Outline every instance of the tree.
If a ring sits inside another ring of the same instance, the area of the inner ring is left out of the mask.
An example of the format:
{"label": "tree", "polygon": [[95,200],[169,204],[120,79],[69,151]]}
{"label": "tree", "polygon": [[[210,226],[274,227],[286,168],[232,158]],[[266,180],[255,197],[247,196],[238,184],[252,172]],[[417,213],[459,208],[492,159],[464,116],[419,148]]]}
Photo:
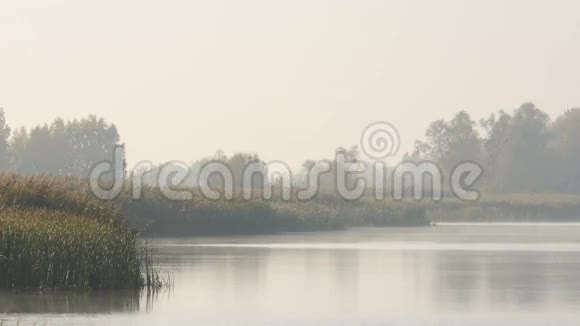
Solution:
{"label": "tree", "polygon": [[32,175],[37,174],[60,175],[88,177],[91,169],[95,164],[101,161],[112,161],[116,147],[123,145],[119,142],[120,138],[116,128],[113,124],[106,123],[104,119],[92,115],[80,120],[68,121],[58,118],[51,123],[31,128],[29,132],[22,128],[15,132],[10,144],[12,167],[17,172]]}
{"label": "tree", "polygon": [[509,134],[511,126],[511,116],[501,109],[497,114],[493,113],[486,119],[481,119],[480,124],[484,130],[483,147],[483,163],[485,171],[484,180],[488,188],[496,190],[502,189],[504,183],[508,181],[501,177],[499,173],[506,166],[499,166],[501,156],[509,139]]}
{"label": "tree", "polygon": [[13,132],[9,147],[10,155],[10,170],[18,172],[23,170],[26,160],[25,156],[27,152],[26,150],[29,140],[28,133],[24,127],[21,127]]}
{"label": "tree", "polygon": [[486,183],[489,190],[504,192],[534,192],[558,189],[558,179],[555,175],[557,170],[555,159],[556,150],[552,145],[554,137],[550,127],[550,119],[548,115],[531,103],[525,103],[515,110],[512,116],[502,111],[480,122],[486,133],[484,140],[484,146],[486,174]]}
{"label": "tree", "polygon": [[472,120],[468,113],[464,111],[460,111],[450,121],[438,120],[430,124],[426,132],[426,141],[417,141],[415,145],[416,151],[421,157],[435,162],[439,164],[440,168],[447,172],[451,171],[460,162],[468,160],[477,162],[481,161],[482,153],[482,148],[480,136],[476,128],[476,122]]}
{"label": "tree", "polygon": [[0,171],[5,169],[8,167],[10,159],[9,156],[9,145],[8,141],[10,136],[11,131],[8,125],[6,124],[5,115],[3,108],[0,108]]}
{"label": "tree", "polygon": [[[226,163],[233,175],[234,179],[234,189],[262,189],[265,180],[269,182],[267,174],[268,173],[266,164],[261,160],[258,154],[242,153],[236,153],[226,161]],[[253,175],[251,180],[252,185],[244,184],[243,185],[244,173],[257,173]],[[254,168],[250,171],[245,171],[250,165]]]}
{"label": "tree", "polygon": [[534,192],[550,188],[549,185],[554,179],[552,174],[554,166],[552,164],[554,156],[549,147],[549,143],[553,138],[549,128],[550,120],[548,115],[531,103],[525,103],[516,110],[511,121],[507,140],[498,159],[501,170],[497,172],[505,181],[504,186],[506,191],[513,192]]}
{"label": "tree", "polygon": [[70,168],[70,173],[79,176],[87,176],[93,165],[100,161],[112,159],[117,146],[121,146],[120,139],[116,126],[112,124],[108,124],[103,118],[97,118],[94,114],[78,121],[69,122],[67,129],[73,156]]}
{"label": "tree", "polygon": [[557,156],[553,158],[558,162],[557,172],[559,176],[558,181],[560,191],[573,192],[577,193],[580,192],[580,170],[577,165],[580,160],[580,108],[575,108],[566,111],[562,116],[558,117],[554,123],[552,128],[556,141]]}

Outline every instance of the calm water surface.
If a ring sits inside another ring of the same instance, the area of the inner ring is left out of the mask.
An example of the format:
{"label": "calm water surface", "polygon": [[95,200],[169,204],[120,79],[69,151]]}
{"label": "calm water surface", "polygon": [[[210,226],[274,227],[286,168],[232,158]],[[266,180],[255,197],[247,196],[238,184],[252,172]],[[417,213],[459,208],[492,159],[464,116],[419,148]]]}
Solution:
{"label": "calm water surface", "polygon": [[158,250],[162,270],[172,276],[174,288],[155,294],[126,292],[100,293],[0,294],[0,324],[76,325],[81,324],[125,325],[144,324],[154,325],[193,324],[300,324],[485,325],[489,324],[512,325],[576,325],[580,323],[580,224],[500,224],[488,225],[447,224],[434,227],[361,229],[327,233],[309,233],[227,238],[178,238],[156,239],[152,243]]}

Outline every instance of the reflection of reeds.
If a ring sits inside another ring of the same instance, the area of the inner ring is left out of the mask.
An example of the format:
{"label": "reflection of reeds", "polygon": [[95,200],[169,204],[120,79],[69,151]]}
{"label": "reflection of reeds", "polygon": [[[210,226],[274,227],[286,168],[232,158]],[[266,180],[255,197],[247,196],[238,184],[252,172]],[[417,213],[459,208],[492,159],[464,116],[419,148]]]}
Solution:
{"label": "reflection of reeds", "polygon": [[13,314],[41,313],[43,314],[66,313],[91,313],[138,312],[140,309],[140,302],[142,294],[140,290],[116,290],[114,291],[54,291],[42,293],[34,292],[26,292],[8,293],[0,292],[0,314],[6,313]]}

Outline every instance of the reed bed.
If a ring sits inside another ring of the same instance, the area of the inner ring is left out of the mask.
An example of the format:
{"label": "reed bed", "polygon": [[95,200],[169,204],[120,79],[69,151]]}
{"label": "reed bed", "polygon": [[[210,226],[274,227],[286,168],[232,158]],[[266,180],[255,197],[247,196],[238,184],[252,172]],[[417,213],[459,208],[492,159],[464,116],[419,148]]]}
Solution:
{"label": "reed bed", "polygon": [[0,173],[0,207],[5,206],[28,208],[38,208],[62,211],[73,215],[80,216],[97,220],[101,222],[119,225],[122,221],[119,207],[117,202],[100,200],[91,193],[88,182],[84,179],[74,177],[48,176],[25,176],[14,174]]}
{"label": "reed bed", "polygon": [[131,189],[127,186],[117,198],[111,201],[98,200],[89,190],[88,182],[84,179],[64,177],[50,177],[44,176],[26,177],[10,174],[0,175],[0,203],[10,207],[37,208],[62,211],[116,226],[131,226],[143,233],[161,235],[187,235],[246,234],[303,231],[336,230],[351,226],[394,225],[410,225],[427,224],[423,207],[412,203],[401,203],[385,201],[378,202],[374,200],[346,201],[333,194],[320,194],[311,201],[284,201],[277,197],[268,201],[261,200],[257,194],[253,200],[244,200],[239,192],[232,200],[208,200],[196,189],[186,189],[193,194],[193,200],[170,200],[165,197],[159,188],[143,186],[141,199],[133,200]]}
{"label": "reed bed", "polygon": [[172,201],[164,198],[158,188],[147,188],[140,200],[121,199],[122,214],[136,227],[146,233],[156,235],[218,235],[268,233],[284,232],[337,230],[353,226],[390,226],[429,225],[424,205],[413,202],[379,201],[371,200],[347,201],[331,195],[322,195],[310,201],[284,201],[278,198],[267,201],[259,199],[245,200],[237,196],[230,200],[207,200],[193,190],[195,199],[184,201]]}
{"label": "reed bed", "polygon": [[364,199],[356,201],[342,200],[335,195],[322,193],[310,201],[284,201],[278,198],[267,201],[256,199],[248,201],[238,196],[231,200],[207,200],[195,189],[188,189],[194,194],[194,200],[174,201],[166,199],[159,188],[143,187],[142,198],[134,201],[128,186],[115,201],[102,201],[92,195],[86,180],[77,178],[37,176],[27,177],[11,174],[0,174],[0,288],[17,289],[81,289],[158,288],[164,284],[155,270],[151,252],[139,237],[137,231],[153,235],[211,235],[246,234],[303,231],[335,230],[355,226],[404,226],[427,225],[433,221],[580,221],[580,196],[555,194],[483,195],[480,201],[468,202],[447,198],[437,202],[408,200],[404,201]]}
{"label": "reed bed", "polygon": [[42,209],[5,208],[0,209],[0,288],[17,289],[88,289],[92,290],[151,287],[159,286],[159,278],[151,267],[150,254],[147,248],[143,246],[136,232],[67,213]]}
{"label": "reed bed", "polygon": [[139,237],[137,231],[154,235],[212,235],[269,233],[295,231],[335,230],[351,226],[380,225],[410,225],[425,224],[425,212],[399,204],[395,205],[368,201],[347,202],[334,196],[321,195],[314,200],[305,202],[294,201],[288,202],[277,199],[266,201],[258,199],[248,201],[237,196],[232,200],[207,200],[193,188],[194,200],[174,201],[165,198],[160,189],[144,187],[142,199],[134,200],[128,187],[113,201],[101,201],[91,194],[87,181],[79,178],[38,176],[27,177],[11,174],[0,174],[0,288],[17,289],[82,289],[157,288],[164,284],[155,270],[151,252]]}
{"label": "reed bed", "polygon": [[432,202],[427,204],[428,218],[435,222],[576,222],[580,221],[580,196],[567,194],[508,194],[504,195],[490,194],[482,194],[479,201],[466,202],[456,199],[445,199],[439,202]]}
{"label": "reed bed", "polygon": [[128,225],[122,217],[119,202],[111,201],[101,201],[91,194],[86,180],[70,177],[24,176],[13,174],[0,174],[0,288],[17,289],[90,289],[94,290],[126,288],[133,289],[145,287],[158,288],[162,283],[152,263],[151,252],[139,237],[136,231]]}

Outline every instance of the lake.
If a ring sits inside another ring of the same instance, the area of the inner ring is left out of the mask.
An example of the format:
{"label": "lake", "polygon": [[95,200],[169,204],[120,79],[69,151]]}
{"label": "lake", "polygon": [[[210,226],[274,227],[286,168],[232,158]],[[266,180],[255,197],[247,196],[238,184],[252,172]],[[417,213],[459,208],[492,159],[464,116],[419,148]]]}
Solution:
{"label": "lake", "polygon": [[294,324],[481,325],[515,325],[576,325],[580,319],[580,224],[442,224],[434,227],[400,228],[359,228],[336,232],[287,234],[262,236],[154,239],[150,242],[158,251],[159,262],[164,275],[170,275],[174,287],[155,293],[114,292],[96,293],[9,294],[0,292],[0,324],[91,325],[264,324]]}

